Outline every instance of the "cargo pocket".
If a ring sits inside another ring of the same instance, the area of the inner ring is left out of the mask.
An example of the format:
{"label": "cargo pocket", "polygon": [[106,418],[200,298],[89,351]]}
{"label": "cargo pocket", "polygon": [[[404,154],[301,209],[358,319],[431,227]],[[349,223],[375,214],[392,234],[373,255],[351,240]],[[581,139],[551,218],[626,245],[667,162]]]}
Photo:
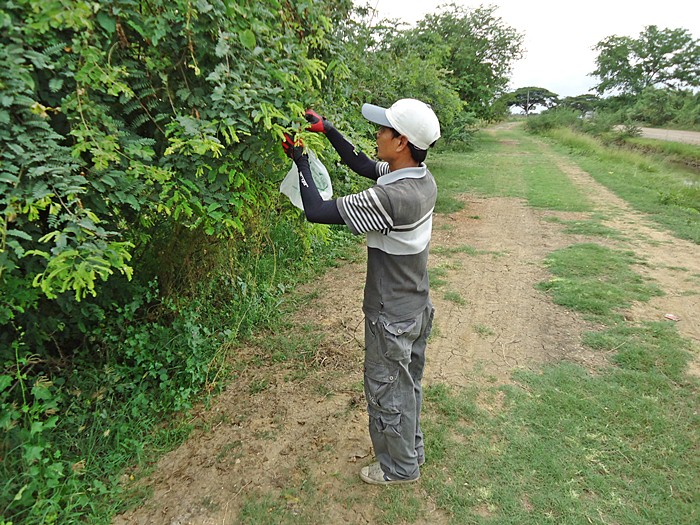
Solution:
{"label": "cargo pocket", "polygon": [[385,332],[383,354],[385,358],[395,361],[406,361],[410,359],[413,341],[417,338],[417,319],[409,320],[383,324]]}
{"label": "cargo pocket", "polygon": [[399,372],[399,367],[392,364],[377,363],[365,361],[365,380],[364,382],[365,394],[369,407],[371,415],[382,413],[392,413],[399,414],[396,407],[394,391]]}
{"label": "cargo pocket", "polygon": [[373,363],[365,364],[365,393],[368,403],[368,412],[371,423],[377,431],[388,436],[396,437],[401,435],[401,414],[397,407],[395,391],[397,384],[399,370],[398,366]]}
{"label": "cargo pocket", "polygon": [[388,437],[401,437],[401,413],[393,414],[380,413],[375,416],[370,415],[373,423],[377,431]]}

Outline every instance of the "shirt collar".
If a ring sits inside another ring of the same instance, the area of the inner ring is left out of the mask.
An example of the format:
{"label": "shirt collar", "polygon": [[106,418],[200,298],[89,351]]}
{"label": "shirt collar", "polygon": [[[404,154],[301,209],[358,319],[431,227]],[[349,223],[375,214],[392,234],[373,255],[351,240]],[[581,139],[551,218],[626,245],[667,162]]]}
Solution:
{"label": "shirt collar", "polygon": [[389,173],[378,178],[376,183],[382,185],[390,184],[399,180],[410,178],[421,178],[425,176],[427,171],[426,164],[422,163],[417,167],[403,168]]}

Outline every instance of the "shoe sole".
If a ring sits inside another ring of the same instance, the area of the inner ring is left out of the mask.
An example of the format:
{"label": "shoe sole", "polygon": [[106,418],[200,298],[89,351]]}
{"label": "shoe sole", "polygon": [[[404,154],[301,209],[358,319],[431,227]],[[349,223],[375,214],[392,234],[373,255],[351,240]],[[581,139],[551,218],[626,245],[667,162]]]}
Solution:
{"label": "shoe sole", "polygon": [[360,478],[366,483],[374,485],[388,485],[405,484],[417,482],[420,478],[420,475],[413,479],[401,479],[385,481],[386,480],[376,480],[364,475],[361,471]]}

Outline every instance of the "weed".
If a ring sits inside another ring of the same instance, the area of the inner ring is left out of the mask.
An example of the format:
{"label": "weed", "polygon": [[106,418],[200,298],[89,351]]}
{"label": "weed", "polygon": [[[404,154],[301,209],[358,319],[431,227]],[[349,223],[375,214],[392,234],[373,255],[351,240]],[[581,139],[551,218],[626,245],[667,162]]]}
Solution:
{"label": "weed", "polygon": [[263,378],[252,381],[248,389],[249,393],[253,395],[260,393],[268,389],[270,385],[270,382],[268,378]]}
{"label": "weed", "polygon": [[449,291],[444,294],[444,299],[452,302],[459,305],[466,305],[467,301],[457,292],[453,291]]}
{"label": "weed", "polygon": [[478,324],[473,326],[474,330],[480,337],[485,338],[495,335],[494,331],[490,328],[484,325]]}
{"label": "weed", "polygon": [[438,289],[443,286],[447,285],[446,275],[447,277],[447,269],[443,266],[437,266],[429,269],[430,285],[431,289]]}

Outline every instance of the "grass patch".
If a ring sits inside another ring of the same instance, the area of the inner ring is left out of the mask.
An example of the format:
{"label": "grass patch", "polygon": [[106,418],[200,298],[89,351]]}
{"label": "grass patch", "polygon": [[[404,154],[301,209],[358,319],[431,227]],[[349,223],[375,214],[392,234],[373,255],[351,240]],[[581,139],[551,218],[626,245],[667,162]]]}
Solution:
{"label": "grass patch", "polygon": [[437,246],[431,249],[431,253],[438,255],[442,255],[449,256],[457,254],[465,254],[470,256],[487,255],[493,255],[497,256],[502,254],[500,252],[485,250],[480,250],[470,245],[461,245],[454,247],[447,247]]}
{"label": "grass patch", "polygon": [[381,490],[375,499],[376,508],[381,509],[381,515],[376,523],[382,523],[388,525],[392,525],[398,523],[414,523],[417,519],[423,515],[424,511],[421,498],[416,495],[409,494],[400,487],[393,487],[388,490]]}
{"label": "grass patch", "polygon": [[494,335],[495,335],[495,333],[492,329],[485,325],[479,324],[473,326],[474,331],[481,337],[484,338],[490,337]]}
{"label": "grass patch", "polygon": [[516,197],[526,199],[530,206],[566,211],[589,211],[591,207],[586,198],[571,182],[542,152],[537,142],[523,132],[518,130],[511,132],[499,132],[498,138],[482,132],[479,136],[477,150],[467,153],[442,153],[432,158],[429,163],[431,171],[435,176],[440,189],[435,210],[439,213],[452,213],[464,209],[464,204],[458,197],[464,193],[476,193],[488,196]]}
{"label": "grass patch", "polygon": [[[652,154],[660,160],[667,162],[685,165],[697,169],[700,165],[700,148],[696,145],[688,144],[677,142],[644,138],[640,137],[626,137],[623,142],[629,147],[640,150],[645,154]],[[700,178],[700,176],[696,171],[695,178]]]}
{"label": "grass patch", "polygon": [[547,217],[545,221],[561,224],[565,226],[564,233],[575,235],[581,235],[593,237],[602,237],[608,239],[620,240],[624,237],[616,230],[602,224],[600,220],[596,218],[580,220],[564,220],[557,217]]}
{"label": "grass patch", "polygon": [[429,268],[429,275],[430,285],[431,289],[439,289],[447,284],[447,275],[448,271],[445,267],[439,266],[437,267]]}
{"label": "grass patch", "polygon": [[639,262],[632,253],[615,250],[591,243],[584,243],[571,246],[553,253],[544,261],[555,277],[547,281],[539,284],[538,288],[550,293],[555,303],[583,313],[596,321],[609,322],[622,318],[618,310],[629,305],[635,301],[648,301],[651,297],[662,294],[658,288],[646,282],[631,269],[631,265]]}
{"label": "grass patch", "polygon": [[689,344],[675,333],[675,326],[651,324],[626,333],[622,328],[589,340],[597,349],[619,350],[613,359],[618,364],[594,375],[577,365],[566,363],[516,375],[517,385],[489,390],[504,393],[504,409],[494,416],[477,407],[475,391],[457,391],[437,384],[426,392],[427,457],[436,460],[423,469],[422,483],[431,498],[452,517],[450,523],[501,524],[557,524],[608,523],[631,524],[653,523],[694,524],[700,519],[700,494],[696,487],[700,474],[698,397],[700,385],[683,374]]}
{"label": "grass patch", "polygon": [[559,144],[559,150],[575,155],[576,162],[598,182],[604,185],[638,210],[649,215],[650,219],[670,230],[678,237],[700,243],[700,176],[640,153],[606,146],[592,137],[580,134],[568,129],[557,129],[547,135]]}
{"label": "grass patch", "polygon": [[625,324],[615,326],[601,332],[592,332],[584,335],[584,343],[593,349],[611,352],[615,352],[611,360],[623,369],[646,374],[650,377],[657,376],[655,383],[682,383],[684,379],[684,374],[691,356],[690,352],[691,348],[688,341],[679,336],[673,324],[669,322],[648,322],[635,327]]}
{"label": "grass patch", "polygon": [[451,291],[444,293],[444,299],[450,301],[459,305],[466,305],[467,301],[457,292]]}

